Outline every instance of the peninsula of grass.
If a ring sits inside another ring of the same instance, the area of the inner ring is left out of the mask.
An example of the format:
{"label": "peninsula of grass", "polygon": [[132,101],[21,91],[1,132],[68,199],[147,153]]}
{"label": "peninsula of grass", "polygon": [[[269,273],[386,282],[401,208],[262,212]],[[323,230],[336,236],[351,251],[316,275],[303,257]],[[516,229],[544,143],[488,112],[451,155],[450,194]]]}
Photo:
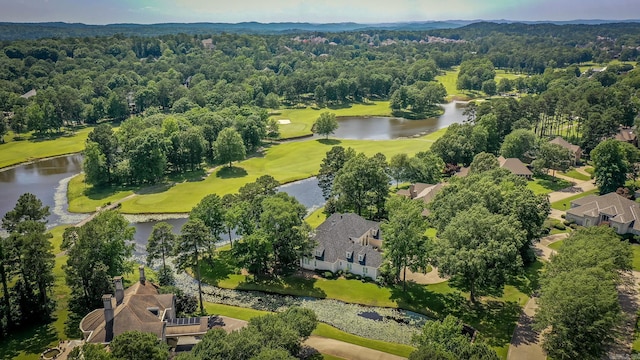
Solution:
{"label": "peninsula of grass", "polygon": [[130,188],[107,188],[96,190],[84,184],[81,176],[74,178],[69,184],[68,200],[70,212],[92,212],[107,203],[117,201],[135,192],[137,196],[122,202],[122,213],[187,213],[207,194],[214,193],[221,195],[237,192],[239,188],[263,175],[271,175],[282,184],[311,177],[318,173],[321,161],[332,147],[337,145],[354,148],[358,152],[363,152],[369,156],[381,152],[389,158],[395,154],[404,153],[411,155],[428,149],[435,140],[444,134],[445,128],[419,138],[375,141],[371,140],[349,140],[325,139],[266,145],[264,153],[241,162],[235,163],[233,168],[220,167],[207,177],[185,181],[180,181],[137,190]]}
{"label": "peninsula of grass", "polygon": [[312,125],[323,112],[329,112],[333,113],[338,117],[361,116],[392,116],[391,110],[388,101],[375,101],[373,102],[349,104],[319,108],[311,107],[275,110],[272,114],[272,117],[277,120],[290,120],[291,124],[283,124],[279,126],[280,136],[283,139],[312,135]]}
{"label": "peninsula of grass", "polygon": [[35,138],[29,135],[24,135],[24,140],[15,141],[10,141],[0,145],[0,168],[6,167],[43,158],[52,157],[79,152],[84,150],[86,139],[92,128],[84,128],[76,132],[72,135],[64,135],[56,137],[52,139],[42,138]]}
{"label": "peninsula of grass", "polygon": [[305,221],[314,229],[316,228],[325,221],[327,217],[325,213],[324,212],[324,207],[322,207],[317,209],[310,214],[305,218]]}
{"label": "peninsula of grass", "polygon": [[588,191],[579,193],[570,197],[551,203],[551,207],[554,209],[564,211],[568,210],[570,207],[570,203],[575,200],[590,195],[597,195],[599,190],[597,189],[593,189]]}

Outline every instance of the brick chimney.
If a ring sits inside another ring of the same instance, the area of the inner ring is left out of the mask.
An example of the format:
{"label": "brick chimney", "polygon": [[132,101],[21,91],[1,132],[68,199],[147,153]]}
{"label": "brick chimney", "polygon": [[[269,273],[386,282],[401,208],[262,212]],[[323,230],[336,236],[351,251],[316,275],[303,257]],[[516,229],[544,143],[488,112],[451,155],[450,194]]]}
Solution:
{"label": "brick chimney", "polygon": [[117,305],[114,297],[110,294],[107,294],[102,297],[104,308],[105,332],[106,332],[105,339],[109,343],[113,338],[113,334],[114,312]]}
{"label": "brick chimney", "polygon": [[146,280],[145,274],[144,265],[140,265],[139,268],[140,282],[141,284],[145,284]]}
{"label": "brick chimney", "polygon": [[124,297],[124,293],[123,280],[122,276],[116,276],[118,277],[114,277],[115,295],[116,304],[118,305],[122,303]]}

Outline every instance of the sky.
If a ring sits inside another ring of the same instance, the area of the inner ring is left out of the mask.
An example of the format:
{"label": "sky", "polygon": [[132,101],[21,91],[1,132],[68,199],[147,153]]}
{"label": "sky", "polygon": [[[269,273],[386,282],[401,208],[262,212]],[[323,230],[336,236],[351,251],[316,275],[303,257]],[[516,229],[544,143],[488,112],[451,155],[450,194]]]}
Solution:
{"label": "sky", "polygon": [[312,0],[101,0],[0,0],[0,21],[15,22],[39,22],[52,21],[77,22],[89,24],[131,23],[202,22],[221,22],[232,23],[248,21],[269,22],[297,22],[328,23],[341,22],[380,23],[409,21],[498,19],[519,20],[564,20],[587,19],[622,20],[640,18],[640,0]]}

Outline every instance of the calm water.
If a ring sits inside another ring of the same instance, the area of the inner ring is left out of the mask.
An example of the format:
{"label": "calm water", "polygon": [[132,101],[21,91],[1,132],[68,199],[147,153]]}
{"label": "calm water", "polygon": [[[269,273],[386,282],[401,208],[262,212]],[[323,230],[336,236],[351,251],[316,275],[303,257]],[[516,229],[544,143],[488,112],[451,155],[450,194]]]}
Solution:
{"label": "calm water", "polygon": [[440,117],[421,120],[410,120],[402,118],[386,117],[342,117],[338,118],[339,127],[332,136],[337,138],[350,139],[359,139],[382,140],[416,136],[427,134],[448,126],[454,123],[461,123],[467,118],[462,114],[467,103],[455,102],[442,105],[445,113]]}
{"label": "calm water", "polygon": [[81,171],[82,155],[69,155],[35,162],[0,171],[0,216],[4,216],[9,211],[14,208],[19,197],[24,193],[28,192],[37,196],[45,205],[50,207],[49,226],[53,226],[66,223],[80,222],[86,215],[71,214],[67,213],[66,185],[70,179]]}

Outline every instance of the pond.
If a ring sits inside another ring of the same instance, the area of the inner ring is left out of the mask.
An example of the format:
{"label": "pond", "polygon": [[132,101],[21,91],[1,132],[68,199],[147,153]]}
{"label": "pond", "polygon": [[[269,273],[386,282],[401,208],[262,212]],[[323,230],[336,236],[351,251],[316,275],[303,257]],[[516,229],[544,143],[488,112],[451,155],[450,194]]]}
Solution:
{"label": "pond", "polygon": [[45,205],[50,207],[49,226],[79,222],[87,216],[83,214],[71,214],[67,212],[67,203],[66,190],[68,182],[72,177],[80,173],[82,165],[82,155],[76,154],[37,161],[32,163],[24,164],[0,171],[0,218],[14,208],[21,194],[29,192],[37,196]]}
{"label": "pond", "polygon": [[454,123],[460,123],[467,119],[463,114],[466,103],[460,102],[452,102],[440,106],[445,110],[442,116],[419,120],[412,120],[394,117],[341,117],[337,118],[339,126],[332,136],[336,138],[351,139],[383,140],[424,135],[438,130],[448,126]]}

